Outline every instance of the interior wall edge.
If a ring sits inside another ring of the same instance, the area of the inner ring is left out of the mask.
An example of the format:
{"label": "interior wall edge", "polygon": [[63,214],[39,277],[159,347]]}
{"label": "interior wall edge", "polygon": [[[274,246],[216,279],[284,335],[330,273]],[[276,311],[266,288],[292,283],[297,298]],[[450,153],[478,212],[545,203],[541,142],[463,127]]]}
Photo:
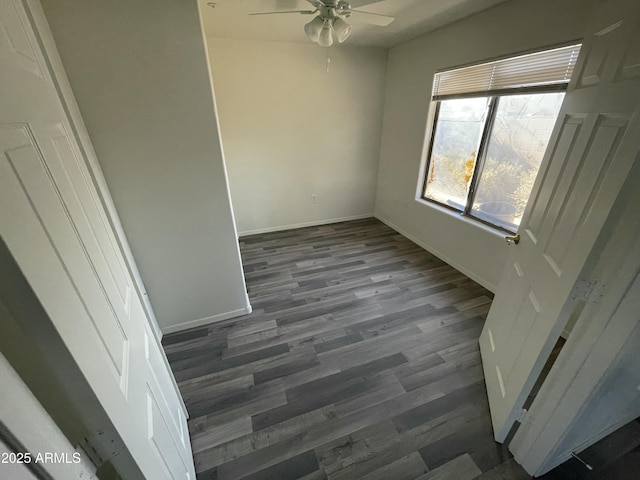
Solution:
{"label": "interior wall edge", "polygon": [[[42,6],[108,188],[161,330],[188,320],[224,314],[246,306],[246,291],[220,141],[206,51],[196,2],[174,2],[154,11],[152,0],[102,2],[95,0],[72,2],[65,0],[47,0]],[[155,12],[150,18],[149,8]]]}

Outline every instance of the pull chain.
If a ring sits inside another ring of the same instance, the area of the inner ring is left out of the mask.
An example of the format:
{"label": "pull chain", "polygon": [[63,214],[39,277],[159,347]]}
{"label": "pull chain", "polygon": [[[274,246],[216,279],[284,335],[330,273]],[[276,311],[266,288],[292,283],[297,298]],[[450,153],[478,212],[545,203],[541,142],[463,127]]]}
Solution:
{"label": "pull chain", "polygon": [[326,72],[328,73],[330,69],[331,58],[330,57],[329,49],[327,46],[326,51],[327,55],[326,59],[327,58]]}

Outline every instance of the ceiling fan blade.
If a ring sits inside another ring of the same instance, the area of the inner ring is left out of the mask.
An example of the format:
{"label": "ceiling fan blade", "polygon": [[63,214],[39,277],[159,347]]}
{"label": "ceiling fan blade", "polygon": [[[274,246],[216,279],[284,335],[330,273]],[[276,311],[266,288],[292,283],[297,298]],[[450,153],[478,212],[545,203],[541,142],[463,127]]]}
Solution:
{"label": "ceiling fan blade", "polygon": [[348,0],[348,3],[352,6],[350,7],[355,8],[357,9],[363,6],[365,6],[371,4],[378,3],[385,0]]}
{"label": "ceiling fan blade", "polygon": [[380,26],[386,26],[392,23],[395,19],[395,17],[391,16],[356,10],[348,10],[351,14],[348,19],[355,22],[365,23]]}
{"label": "ceiling fan blade", "polygon": [[[307,0],[308,4],[309,3],[317,9],[318,9],[325,6],[325,4],[323,1],[319,0]],[[379,0],[375,0],[377,1]]]}
{"label": "ceiling fan blade", "polygon": [[308,10],[291,10],[287,11],[283,11],[263,12],[250,13],[248,14],[252,16],[263,15],[284,14],[297,13],[303,15],[310,15],[316,13],[316,11]]}

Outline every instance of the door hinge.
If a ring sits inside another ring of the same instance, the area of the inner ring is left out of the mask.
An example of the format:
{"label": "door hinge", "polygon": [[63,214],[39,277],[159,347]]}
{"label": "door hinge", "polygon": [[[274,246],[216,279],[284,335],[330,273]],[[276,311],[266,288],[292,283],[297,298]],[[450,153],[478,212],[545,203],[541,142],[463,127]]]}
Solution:
{"label": "door hinge", "polygon": [[586,299],[588,303],[595,304],[601,304],[604,298],[606,291],[607,284],[596,280],[595,284],[591,290],[590,294],[587,299]]}
{"label": "door hinge", "polygon": [[528,412],[529,411],[523,408],[520,413],[519,417],[517,421],[521,424],[523,423],[527,416]]}
{"label": "door hinge", "polygon": [[[102,461],[95,451],[92,452],[93,456],[88,453],[85,448],[86,444],[86,438],[81,443],[77,445],[75,449],[77,454],[79,454],[79,462],[83,463],[93,474],[88,477],[84,476],[81,472],[79,477],[88,480],[98,480],[98,477],[94,475],[98,468],[94,459],[95,457],[101,464]],[[78,462],[78,459],[74,458],[74,463]]]}
{"label": "door hinge", "polygon": [[104,464],[121,453],[124,449],[124,445],[114,432],[108,431],[98,430],[84,437],[79,443],[84,452],[98,469]]}
{"label": "door hinge", "polygon": [[579,279],[574,286],[571,296],[571,300],[583,301],[592,304],[600,304],[605,296],[606,290],[606,284],[598,280],[592,279]]}

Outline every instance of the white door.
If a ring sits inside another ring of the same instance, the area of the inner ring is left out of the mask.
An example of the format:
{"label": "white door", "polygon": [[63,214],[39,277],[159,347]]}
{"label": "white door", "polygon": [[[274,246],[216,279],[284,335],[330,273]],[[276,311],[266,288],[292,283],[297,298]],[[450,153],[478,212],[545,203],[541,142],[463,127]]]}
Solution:
{"label": "white door", "polygon": [[[583,272],[607,287],[595,290],[576,312],[575,326],[523,422],[509,446],[517,461],[532,475],[539,476],[570,458],[570,452],[580,452],[615,430],[640,416],[640,396],[637,388],[640,383],[640,363],[637,356],[640,350],[640,224],[638,209],[640,202],[640,161],[637,161],[631,171],[600,236]],[[631,121],[640,123],[640,118]]]}
{"label": "white door", "polygon": [[[150,479],[195,479],[184,408],[172,380],[160,347],[154,336],[108,219],[57,92],[46,55],[38,41],[51,34],[39,23],[37,29],[31,20],[42,13],[34,1],[4,0],[0,3],[0,177],[0,235],[43,307],[65,345],[144,477]],[[97,450],[109,445],[100,445],[99,432],[93,432]],[[53,44],[48,37],[42,44]],[[123,471],[124,478],[133,478]]]}
{"label": "white door", "polygon": [[636,0],[617,0],[599,3],[599,10],[593,12],[592,35],[584,41],[575,76],[569,88],[519,231],[521,238],[520,244],[513,247],[480,340],[482,359],[496,441],[502,442],[522,412],[522,407],[565,324],[573,302],[594,286],[578,278],[581,270],[631,166],[638,156],[639,123],[631,118],[640,114],[640,13]]}

